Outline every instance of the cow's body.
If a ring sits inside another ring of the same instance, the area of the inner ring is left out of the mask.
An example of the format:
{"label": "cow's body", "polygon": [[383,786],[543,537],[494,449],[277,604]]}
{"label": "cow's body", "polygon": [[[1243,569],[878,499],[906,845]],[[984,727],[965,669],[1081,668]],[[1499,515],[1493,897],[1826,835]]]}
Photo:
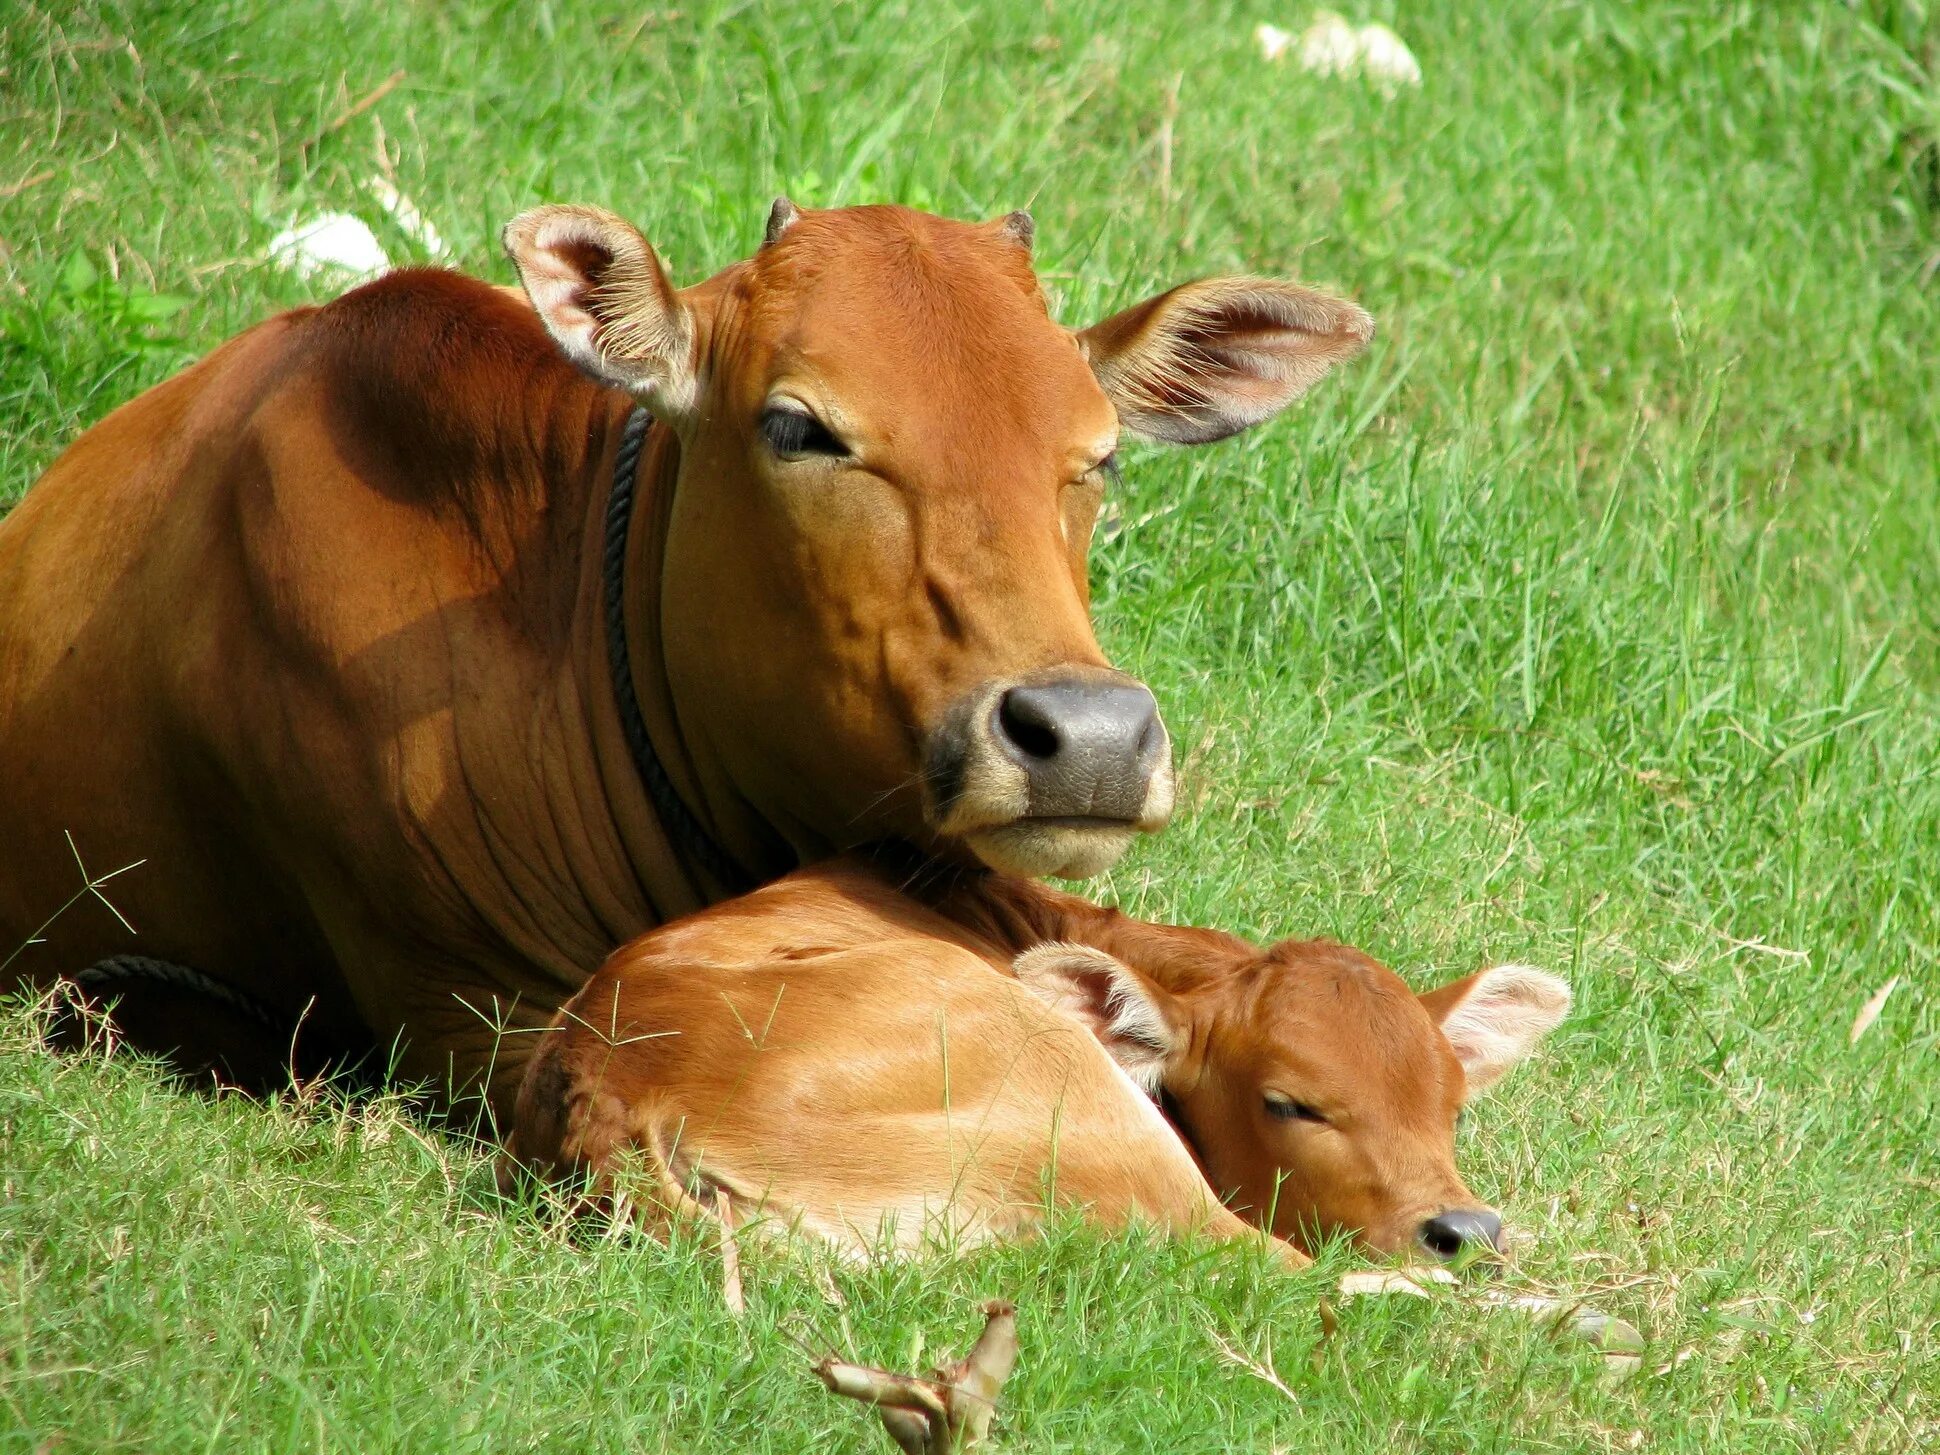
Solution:
{"label": "cow's body", "polygon": [[[1298,1243],[1347,1231],[1383,1252],[1422,1246],[1443,1256],[1495,1238],[1499,1222],[1464,1186],[1453,1160],[1455,1112],[1560,1021],[1569,995],[1559,980],[1521,967],[1495,967],[1420,997],[1367,956],[1327,941],[1290,941],[1265,950],[1220,932],[1145,923],[1024,879],[854,855],[820,864],[651,934],[617,952],[544,1033],[519,1095],[509,1151],[514,1162],[606,1180],[637,1155],[653,1206],[688,1207],[697,1180],[839,1243],[870,1245],[886,1224],[905,1248],[940,1220],[953,1233],[995,1237],[1035,1222],[1047,1188],[1113,1223],[1139,1212],[1165,1225],[1238,1235],[1230,1214],[1208,1219],[1215,1193],[1247,1222]],[[1147,1091],[1162,1096],[1170,1121],[1163,1124]]]}
{"label": "cow's body", "polygon": [[[0,529],[0,745],[7,866],[0,878],[0,943],[15,944],[79,886],[65,831],[94,872],[142,861],[105,890],[136,935],[96,902],[76,904],[14,968],[45,976],[127,949],[192,966],[295,1020],[312,998],[309,1032],[347,1046],[412,1030],[432,1073],[441,1051],[474,1068],[493,1034],[455,995],[491,1015],[491,996],[543,1018],[618,941],[719,892],[682,864],[653,815],[620,735],[596,608],[599,517],[627,402],[561,360],[528,308],[481,284],[443,275],[404,275],[255,329],[91,429]],[[195,1025],[218,1009],[153,992],[145,999],[179,1045],[205,1045]],[[654,682],[653,632],[637,633],[636,680]],[[133,983],[125,1010],[142,1035],[145,989]],[[665,726],[665,695],[645,706]]]}
{"label": "cow's body", "polygon": [[[139,861],[98,899],[78,902],[10,963],[6,979],[44,980],[125,951],[183,964],[304,1028],[307,1045],[402,1044],[405,1071],[489,1081],[503,1105],[519,1069],[496,1030],[542,1023],[614,946],[654,924],[845,846],[888,836],[1033,872],[1091,873],[1170,813],[1170,747],[1148,691],[1107,665],[1090,630],[1084,557],[1118,426],[1190,442],[1264,419],[1368,337],[1360,310],[1278,283],[1191,284],[1075,335],[1050,320],[1030,267],[1027,225],[970,226],[889,208],[787,215],[757,256],[677,292],[640,235],[608,215],[560,207],[526,215],[507,234],[533,302],[452,273],[404,272],[254,329],[88,430],[0,527],[0,955],[23,943],[82,883],[64,833],[97,875]],[[210,1001],[136,980],[117,988],[133,1038],[256,1079],[291,1051]],[[615,576],[644,733],[668,783],[654,797],[620,716],[603,595],[607,511],[625,421],[636,404],[652,412]]]}

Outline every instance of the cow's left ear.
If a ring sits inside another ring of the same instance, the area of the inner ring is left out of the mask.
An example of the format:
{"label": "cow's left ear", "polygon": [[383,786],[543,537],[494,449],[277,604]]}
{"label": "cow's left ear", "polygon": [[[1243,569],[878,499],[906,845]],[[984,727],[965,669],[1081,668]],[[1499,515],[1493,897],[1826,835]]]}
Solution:
{"label": "cow's left ear", "polygon": [[1015,977],[1042,1000],[1079,1018],[1095,1035],[1115,1061],[1146,1091],[1158,1090],[1168,1063],[1185,1043],[1185,1015],[1176,998],[1115,957],[1087,946],[1054,942],[1033,947],[1016,957],[1012,967]]}
{"label": "cow's left ear", "polygon": [[1117,409],[1122,427],[1135,435],[1176,444],[1197,444],[1222,439],[1279,413],[1335,366],[1361,353],[1373,335],[1373,319],[1357,305],[1292,283],[1226,276],[1185,284],[1097,323],[1076,335],[1097,379]]}
{"label": "cow's left ear", "polygon": [[1512,964],[1495,966],[1418,996],[1423,1006],[1440,1027],[1463,1067],[1470,1096],[1485,1090],[1521,1060],[1567,1016],[1572,997],[1568,984],[1554,975],[1530,967]]}
{"label": "cow's left ear", "polygon": [[552,337],[572,361],[595,378],[633,393],[657,417],[676,426],[692,414],[698,394],[693,318],[676,293],[657,255],[642,234],[624,219],[600,209],[581,206],[545,206],[522,213],[506,226],[502,239],[530,299]]}

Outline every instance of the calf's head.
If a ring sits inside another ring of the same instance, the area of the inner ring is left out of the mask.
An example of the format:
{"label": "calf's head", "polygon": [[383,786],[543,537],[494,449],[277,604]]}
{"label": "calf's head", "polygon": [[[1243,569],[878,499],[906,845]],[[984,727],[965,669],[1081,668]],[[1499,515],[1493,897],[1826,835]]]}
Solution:
{"label": "calf's head", "polygon": [[1189,445],[1219,439],[1271,417],[1367,342],[1373,325],[1359,307],[1285,282],[1230,277],[1187,283],[1077,332],[1053,322],[1033,271],[1028,214],[974,226],[890,206],[803,212],[782,200],[758,254],[699,285],[678,291],[643,236],[621,218],[587,207],[541,207],[514,220],[504,238],[539,314],[565,353],[593,376],[631,392],[677,435],[681,456],[659,602],[664,662],[689,744],[799,848],[820,850],[888,835],[966,847],[987,864],[1028,874],[1090,875],[1113,862],[1137,832],[1163,826],[1173,803],[1170,743],[1150,691],[1106,662],[1089,624],[1086,552],[1123,435]]}
{"label": "calf's head", "polygon": [[1323,941],[1288,942],[1192,984],[1167,990],[1143,973],[1096,949],[1062,944],[1041,945],[1018,957],[1014,971],[1035,992],[1087,1021],[1133,1078],[1159,1096],[1216,1190],[1244,1217],[1305,1248],[1344,1230],[1375,1251],[1398,1253],[1418,1248],[1440,1257],[1497,1245],[1502,1220],[1466,1188],[1455,1166],[1456,1117],[1465,1101],[1494,1083],[1561,1021],[1570,1005],[1568,985],[1550,974],[1518,965],[1497,966],[1417,996],[1393,973],[1358,951]]}

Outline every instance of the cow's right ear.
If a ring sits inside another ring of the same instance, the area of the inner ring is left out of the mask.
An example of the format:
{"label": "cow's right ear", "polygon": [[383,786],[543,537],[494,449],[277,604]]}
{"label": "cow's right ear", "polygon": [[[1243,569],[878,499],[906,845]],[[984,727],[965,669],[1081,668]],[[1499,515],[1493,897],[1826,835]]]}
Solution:
{"label": "cow's right ear", "polygon": [[501,239],[537,312],[565,355],[594,378],[632,393],[659,419],[677,425],[692,415],[698,393],[694,323],[647,239],[627,221],[599,208],[559,205],[525,211],[506,226]]}
{"label": "cow's right ear", "polygon": [[1295,284],[1260,278],[1220,277],[1184,284],[1082,330],[1076,336],[1097,380],[1116,408],[1123,429],[1137,436],[1178,445],[1220,440],[1279,413],[1338,364],[1363,352],[1375,328],[1369,314],[1353,303]]}
{"label": "cow's right ear", "polygon": [[1157,1091],[1171,1060],[1185,1044],[1185,1014],[1177,998],[1113,956],[1087,946],[1054,942],[1027,949],[1012,962],[1013,975],[1039,998],[1083,1022],[1130,1077],[1146,1091]]}
{"label": "cow's right ear", "polygon": [[1569,984],[1556,976],[1526,965],[1501,964],[1419,995],[1420,1002],[1440,1028],[1463,1067],[1469,1096],[1478,1094],[1496,1082],[1540,1043],[1568,1014],[1572,998]]}

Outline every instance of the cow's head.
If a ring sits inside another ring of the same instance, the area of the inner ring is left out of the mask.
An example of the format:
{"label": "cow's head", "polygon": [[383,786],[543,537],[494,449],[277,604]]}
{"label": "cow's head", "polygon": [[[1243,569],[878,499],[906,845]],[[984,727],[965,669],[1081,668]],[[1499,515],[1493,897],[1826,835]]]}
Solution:
{"label": "cow's head", "polygon": [[1141,972],[1096,949],[1058,944],[1036,947],[1017,958],[1015,972],[1040,995],[1086,1019],[1132,1077],[1160,1096],[1218,1192],[1243,1216],[1310,1250],[1318,1240],[1345,1230],[1376,1251],[1398,1252],[1418,1247],[1442,1257],[1497,1245],[1501,1218],[1468,1190],[1455,1167],[1456,1116],[1467,1099],[1495,1082],[1562,1020],[1571,1001],[1568,985],[1550,974],[1518,965],[1497,966],[1417,996],[1393,973],[1357,951],[1327,942],[1288,941],[1188,988],[1169,992]]}
{"label": "cow's head", "polygon": [[679,437],[680,471],[666,547],[661,614],[664,656],[683,729],[699,759],[804,850],[892,835],[966,847],[987,864],[1028,874],[1090,875],[1113,863],[1134,835],[1165,824],[1173,802],[1170,743],[1149,689],[1106,663],[1089,624],[1086,553],[1122,436],[1191,444],[1220,439],[1274,415],[1370,339],[1372,323],[1359,307],[1288,283],[1232,277],[1188,283],[1075,333],[1052,321],[1032,268],[1028,214],[975,226],[888,206],[804,213],[780,201],[758,254],[697,286],[678,291],[643,236],[618,216],[583,207],[540,207],[510,224],[505,241],[547,329],[581,368],[632,393]]}

